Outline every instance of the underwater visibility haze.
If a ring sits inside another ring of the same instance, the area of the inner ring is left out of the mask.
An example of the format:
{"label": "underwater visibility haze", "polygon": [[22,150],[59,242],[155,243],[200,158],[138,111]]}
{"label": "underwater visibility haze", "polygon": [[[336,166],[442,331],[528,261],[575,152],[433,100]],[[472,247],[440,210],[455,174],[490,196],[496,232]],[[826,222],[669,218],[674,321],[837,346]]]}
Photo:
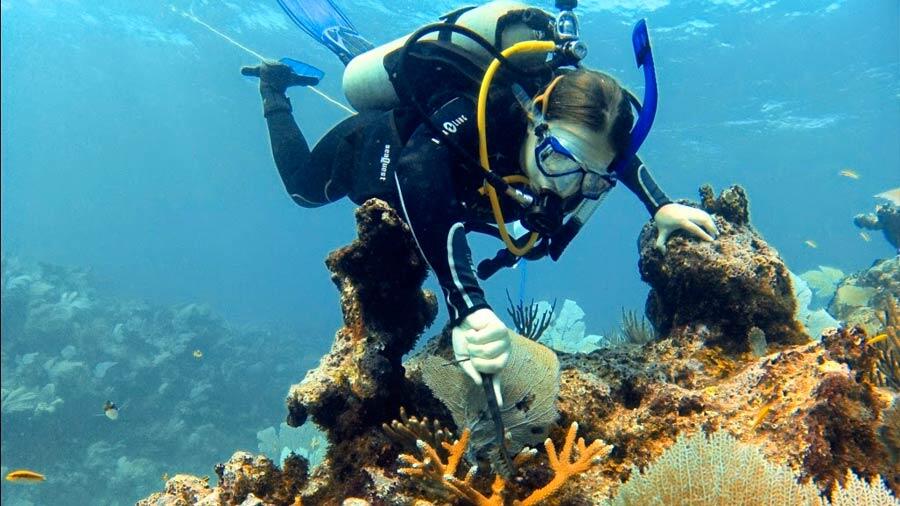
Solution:
{"label": "underwater visibility haze", "polygon": [[[291,190],[280,153],[304,153],[277,115],[296,120],[310,148],[353,111],[341,85],[347,59],[416,30],[465,5],[489,2],[390,0],[176,0],[170,1],[0,0],[2,19],[2,185],[2,503],[14,506],[57,504],[343,504],[510,504],[650,504],[684,504],[697,493],[672,476],[719,483],[720,504],[737,503],[737,497],[772,496],[775,504],[895,504],[900,486],[900,53],[900,4],[894,0],[584,0],[573,3],[587,67],[607,73],[645,102],[651,85],[637,64],[631,33],[643,18],[650,37],[659,97],[654,121],[639,154],[653,178],[623,176],[559,259],[522,260],[473,286],[460,266],[493,257],[503,242],[469,233],[472,257],[455,258],[465,234],[439,237],[446,268],[431,256],[428,234],[442,222],[437,212],[416,224],[417,201],[440,200],[451,183],[411,188],[395,202],[378,191],[348,190],[384,200],[314,206]],[[491,372],[470,339],[470,355],[460,353],[462,340],[500,321],[518,334],[504,340],[510,362]],[[350,53],[339,55],[300,29],[304,17],[328,15],[359,32],[339,32]],[[588,195],[586,151],[537,130],[537,141],[586,173],[578,191]],[[277,90],[275,71],[259,59],[284,60],[309,81]],[[350,160],[353,148],[381,134],[365,131],[327,154],[328,162]],[[656,183],[677,208],[675,233],[656,246],[666,222]],[[712,462],[758,477],[737,486],[735,476],[710,472]],[[475,110],[454,113],[451,134],[475,124]],[[382,181],[401,155],[377,149]],[[526,212],[511,230],[544,230]],[[560,1],[524,2],[556,17]],[[510,118],[489,109],[488,132]],[[549,182],[556,176],[550,158],[536,164]],[[300,187],[319,176],[299,172]]]}

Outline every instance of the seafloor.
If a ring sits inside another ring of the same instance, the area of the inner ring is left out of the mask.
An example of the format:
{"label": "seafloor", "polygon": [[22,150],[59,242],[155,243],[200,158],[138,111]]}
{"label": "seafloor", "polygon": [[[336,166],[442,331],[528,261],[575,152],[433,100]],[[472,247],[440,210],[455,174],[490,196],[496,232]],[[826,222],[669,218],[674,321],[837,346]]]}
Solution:
{"label": "seafloor", "polygon": [[505,419],[523,420],[517,432],[510,428],[506,441],[515,452],[515,469],[497,473],[484,434],[484,398],[479,389],[449,380],[458,368],[441,366],[449,360],[447,330],[431,338],[424,350],[402,360],[435,317],[437,298],[420,287],[428,272],[405,225],[385,203],[371,200],[357,210],[359,239],[329,255],[326,262],[340,295],[345,325],[337,331],[331,351],[288,392],[287,423],[296,427],[312,420],[328,435],[328,449],[323,462],[313,468],[304,456],[288,455],[281,467],[265,456],[239,452],[213,470],[216,478],[177,475],[138,505],[297,505],[558,504],[562,505],[623,504],[896,504],[900,486],[900,334],[900,259],[894,256],[839,281],[828,309],[841,325],[819,331],[808,308],[798,306],[796,281],[777,253],[750,224],[747,196],[739,186],[716,195],[703,187],[699,205],[713,214],[721,235],[711,244],[676,236],[670,240],[665,256],[653,248],[652,226],[646,225],[639,240],[641,277],[652,287],[645,308],[655,339],[636,338],[583,353],[551,352],[536,342],[516,340],[528,352],[504,372]]}

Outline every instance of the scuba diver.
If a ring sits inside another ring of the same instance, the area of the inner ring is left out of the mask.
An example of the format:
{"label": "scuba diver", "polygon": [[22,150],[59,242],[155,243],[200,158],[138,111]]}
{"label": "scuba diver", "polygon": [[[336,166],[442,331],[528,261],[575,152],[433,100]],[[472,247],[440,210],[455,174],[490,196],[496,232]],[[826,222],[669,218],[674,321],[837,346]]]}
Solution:
{"label": "scuba diver", "polygon": [[[278,0],[292,18],[342,58],[345,64],[344,93],[359,113],[342,120],[311,148],[292,115],[293,105],[285,93],[290,86],[314,86],[322,75],[302,74],[294,65],[268,61],[241,71],[260,78],[259,86],[275,164],[289,196],[301,207],[316,208],[347,197],[358,206],[370,198],[380,198],[395,208],[409,226],[418,248],[439,281],[451,320],[453,349],[457,362],[478,385],[502,370],[509,357],[510,331],[490,306],[478,281],[522,258],[535,259],[549,255],[555,261],[618,180],[644,204],[658,231],[657,247],[664,250],[667,238],[678,229],[707,242],[718,234],[712,219],[705,211],[671,202],[635,152],[647,133],[656,105],[656,87],[645,24],[641,27],[642,40],[635,39],[636,56],[648,82],[644,106],[609,75],[580,66],[586,48],[578,39],[574,0],[558,1],[559,16],[515,2],[499,1],[450,13],[437,23],[377,48],[366,43],[330,0],[311,2]],[[487,233],[503,240],[507,247],[475,268],[467,239],[467,232]],[[529,231],[524,237],[511,237],[505,225],[518,220]],[[499,380],[492,383],[498,404],[502,405]],[[515,53],[515,46],[532,48]],[[639,110],[637,124],[632,108]]]}

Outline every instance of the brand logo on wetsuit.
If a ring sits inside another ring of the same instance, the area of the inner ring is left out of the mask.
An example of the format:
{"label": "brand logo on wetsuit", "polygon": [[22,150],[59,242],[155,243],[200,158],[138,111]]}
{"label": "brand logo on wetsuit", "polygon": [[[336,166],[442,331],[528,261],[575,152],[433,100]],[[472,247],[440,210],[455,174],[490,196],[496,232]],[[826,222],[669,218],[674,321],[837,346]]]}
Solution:
{"label": "brand logo on wetsuit", "polygon": [[390,156],[391,146],[390,144],[385,144],[383,154],[379,161],[381,165],[379,179],[381,181],[386,181],[386,176],[388,167],[391,162]]}
{"label": "brand logo on wetsuit", "polygon": [[467,117],[464,115],[460,115],[459,117],[453,120],[444,122],[442,126],[443,128],[442,132],[444,135],[448,135],[451,133],[455,133],[460,125],[467,121]]}

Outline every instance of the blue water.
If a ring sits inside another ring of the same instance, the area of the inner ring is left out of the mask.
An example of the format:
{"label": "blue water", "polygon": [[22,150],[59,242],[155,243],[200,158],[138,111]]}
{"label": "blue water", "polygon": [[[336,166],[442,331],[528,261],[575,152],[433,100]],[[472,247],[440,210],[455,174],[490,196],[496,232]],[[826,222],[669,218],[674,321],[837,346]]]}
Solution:
{"label": "blue water", "polygon": [[[169,3],[114,1],[2,0],[2,248],[5,255],[90,269],[98,293],[164,305],[204,302],[233,324],[283,329],[293,338],[278,345],[323,351],[341,320],[336,293],[322,262],[327,253],[354,238],[353,204],[345,202],[314,210],[300,209],[286,196],[272,161],[256,83],[237,72],[255,59],[172,10]],[[744,185],[751,198],[752,223],[798,273],[825,264],[853,272],[896,252],[875,232],[866,243],[851,218],[874,207],[874,194],[900,185],[900,5],[897,1],[582,0],[580,12],[591,67],[606,70],[638,90],[642,82],[631,55],[630,28],[637,19],[646,16],[654,45],[660,84],[660,105],[656,123],[641,153],[670,197],[695,198],[699,184]],[[575,300],[585,309],[588,330],[594,332],[616,325],[622,308],[641,308],[647,291],[637,272],[636,236],[648,215],[636,198],[622,187],[613,194],[557,264],[548,260],[528,264],[527,297]],[[267,57],[297,57],[326,71],[320,90],[339,98],[341,63],[290,23],[274,1],[206,1],[172,3],[176,10],[187,10]],[[339,1],[364,35],[376,43],[388,41],[466,2],[397,0],[379,2]],[[291,90],[295,117],[311,141],[347,114],[304,89]],[[488,298],[498,309],[505,306],[505,287],[516,293],[520,274],[513,269],[486,283]],[[303,370],[285,372],[286,381],[274,384],[274,412],[250,431],[246,447],[256,445],[252,432],[277,423],[283,414],[277,400]],[[476,240],[476,258],[492,255],[497,245]],[[18,438],[66,440],[24,430]],[[17,466],[16,456],[3,451],[4,466]],[[858,172],[859,180],[838,176],[843,168]],[[14,336],[3,334],[5,354]],[[17,493],[4,486],[4,500]],[[535,3],[551,10],[552,1]],[[120,498],[124,505],[140,496]]]}

